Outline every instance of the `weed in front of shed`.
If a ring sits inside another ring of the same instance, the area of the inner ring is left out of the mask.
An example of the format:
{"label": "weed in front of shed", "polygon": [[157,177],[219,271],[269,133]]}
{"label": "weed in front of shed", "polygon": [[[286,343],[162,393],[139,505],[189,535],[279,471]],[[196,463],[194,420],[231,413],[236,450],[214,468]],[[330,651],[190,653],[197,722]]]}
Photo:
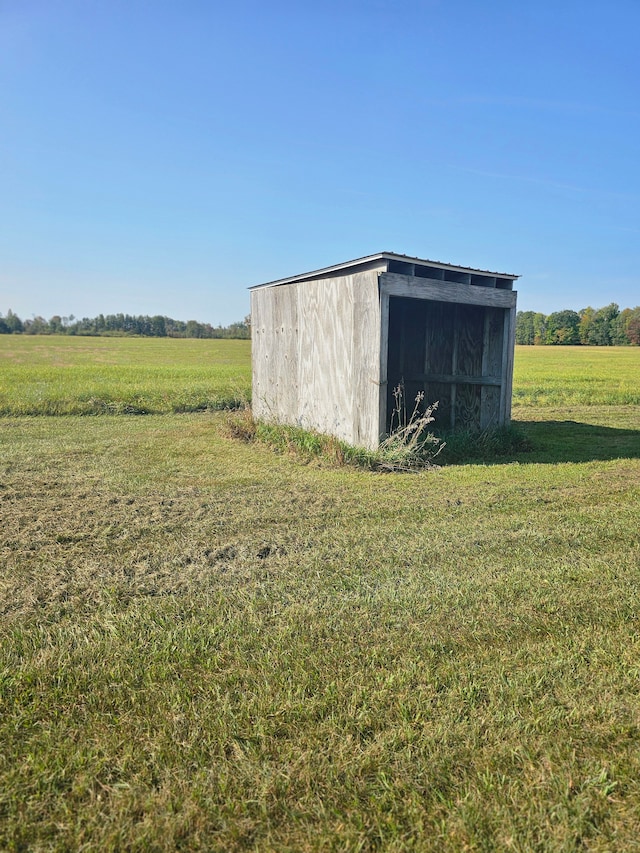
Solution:
{"label": "weed in front of shed", "polygon": [[293,453],[308,462],[314,459],[336,465],[351,465],[369,470],[387,472],[406,472],[434,467],[434,459],[445,445],[443,441],[426,430],[434,420],[433,413],[437,407],[436,403],[421,410],[425,392],[421,392],[415,397],[413,410],[409,416],[404,401],[404,386],[398,385],[394,390],[395,407],[392,415],[390,432],[377,449],[371,450],[351,445],[335,437],[293,425],[272,423],[255,420],[248,404],[240,411],[229,413],[226,422],[226,432],[228,436],[248,442],[258,441],[271,447],[280,453]]}

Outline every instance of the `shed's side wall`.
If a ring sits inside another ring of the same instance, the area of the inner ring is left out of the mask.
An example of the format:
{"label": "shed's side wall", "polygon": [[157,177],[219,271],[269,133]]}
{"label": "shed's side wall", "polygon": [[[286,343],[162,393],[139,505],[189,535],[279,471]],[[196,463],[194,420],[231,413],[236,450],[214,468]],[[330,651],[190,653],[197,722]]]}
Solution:
{"label": "shed's side wall", "polygon": [[294,424],[336,436],[355,445],[377,447],[379,414],[380,314],[378,292],[378,271],[372,270],[349,275],[255,289],[251,294],[252,330],[253,409],[256,418],[282,423]]}

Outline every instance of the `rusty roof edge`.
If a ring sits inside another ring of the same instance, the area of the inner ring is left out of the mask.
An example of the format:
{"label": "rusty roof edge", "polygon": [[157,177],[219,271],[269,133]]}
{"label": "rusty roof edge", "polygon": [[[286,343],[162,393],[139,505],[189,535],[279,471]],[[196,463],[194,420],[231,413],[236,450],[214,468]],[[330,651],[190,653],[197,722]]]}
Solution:
{"label": "rusty roof edge", "polygon": [[354,266],[377,261],[390,260],[397,260],[407,262],[418,262],[425,265],[430,265],[449,270],[482,274],[504,278],[514,281],[518,279],[520,275],[492,271],[458,265],[391,252],[380,252],[330,266],[284,278],[267,282],[249,287],[248,289],[252,290],[260,288],[271,287],[308,280],[312,280],[316,276],[347,269]]}

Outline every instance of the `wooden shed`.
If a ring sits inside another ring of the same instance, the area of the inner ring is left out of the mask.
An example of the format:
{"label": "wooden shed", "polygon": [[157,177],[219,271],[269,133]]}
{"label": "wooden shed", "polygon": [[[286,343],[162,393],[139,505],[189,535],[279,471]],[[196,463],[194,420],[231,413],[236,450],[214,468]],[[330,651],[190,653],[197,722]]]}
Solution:
{"label": "wooden shed", "polygon": [[458,427],[480,429],[507,424],[510,420],[516,304],[515,275],[478,270],[386,252],[252,287],[251,292],[253,411],[257,419],[300,426],[336,436],[354,445],[375,448],[388,430],[393,404],[393,388],[403,381],[409,406],[419,391],[425,391],[425,404],[438,401],[435,428],[448,429]]}

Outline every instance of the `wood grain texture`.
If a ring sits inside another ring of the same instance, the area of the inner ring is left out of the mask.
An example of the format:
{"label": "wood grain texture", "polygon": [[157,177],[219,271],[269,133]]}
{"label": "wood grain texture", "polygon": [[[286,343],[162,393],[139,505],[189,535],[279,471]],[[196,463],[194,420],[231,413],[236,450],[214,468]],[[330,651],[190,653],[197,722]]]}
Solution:
{"label": "wood grain texture", "polygon": [[504,308],[511,308],[516,306],[516,292],[452,282],[434,280],[390,273],[380,273],[380,285],[381,291],[390,296],[403,297],[461,304],[490,306]]}
{"label": "wood grain texture", "polygon": [[426,373],[443,374],[453,374],[453,362],[455,315],[455,305],[441,302],[427,302],[427,309],[425,334],[426,338],[424,369]]}
{"label": "wood grain texture", "polygon": [[298,373],[299,341],[297,291],[293,288],[275,288],[270,291],[262,290],[253,291],[251,295],[252,327],[252,368],[253,382],[252,405],[255,416],[260,419],[265,419],[287,423],[288,413],[297,409],[299,392]]}
{"label": "wood grain texture", "polygon": [[379,373],[380,381],[378,405],[378,425],[379,441],[383,438],[388,428],[389,396],[389,388],[390,382],[388,368],[389,346],[389,325],[390,297],[380,289],[378,279],[380,314],[380,350]]}
{"label": "wood grain texture", "polygon": [[424,384],[426,382],[433,382],[449,384],[462,382],[473,385],[501,387],[501,377],[482,375],[475,377],[470,376],[462,377],[459,375],[447,374],[419,373],[406,375],[405,379],[410,381]]}
{"label": "wood grain texture", "polygon": [[380,437],[379,417],[381,389],[380,369],[381,323],[381,308],[378,288],[377,273],[373,274],[357,274],[352,277],[353,301],[353,358],[352,379],[354,391],[352,438],[351,444],[374,449],[378,444]]}
{"label": "wood grain texture", "polygon": [[381,272],[375,268],[356,272],[253,289],[251,293],[252,318],[253,408],[257,418],[293,424],[331,434],[358,446],[375,447],[389,426],[393,387],[404,381],[406,406],[411,409],[416,393],[425,390],[425,404],[439,401],[438,426],[485,427],[507,422],[510,416],[516,293],[491,287]]}
{"label": "wood grain texture", "polygon": [[462,428],[473,430],[478,430],[480,425],[481,387],[467,383],[458,383],[454,386],[456,390],[455,403],[455,414],[454,423]]}
{"label": "wood grain texture", "polygon": [[455,372],[458,376],[473,377],[480,376],[482,372],[482,360],[484,325],[484,309],[475,306],[456,305],[455,326],[457,333],[457,368]]}
{"label": "wood grain texture", "polygon": [[352,385],[353,369],[353,293],[349,282],[341,278],[307,282],[294,287],[300,288],[300,330],[301,340],[299,368],[300,395],[297,421],[301,426],[336,436],[347,441],[352,441],[352,428],[355,390]]}
{"label": "wood grain texture", "polygon": [[486,307],[485,311],[482,360],[482,371],[484,375],[491,375],[498,378],[497,387],[491,387],[494,383],[486,383],[482,390],[481,397],[480,428],[484,430],[495,427],[502,422],[500,409],[501,391],[504,380],[502,367],[503,353],[503,331],[505,310]]}
{"label": "wood grain texture", "polygon": [[506,425],[510,424],[511,420],[512,389],[515,346],[516,308],[515,305],[509,312],[505,312],[505,326],[507,331],[504,337],[504,354],[503,358],[504,368],[504,403],[502,413],[502,422]]}
{"label": "wood grain texture", "polygon": [[253,405],[256,418],[295,425],[334,435],[353,444],[375,448],[379,440],[379,414],[380,314],[376,270],[343,276],[252,290]]}
{"label": "wood grain texture", "polygon": [[[439,400],[438,425],[445,428],[458,427],[472,429],[483,429],[504,423],[505,379],[512,366],[504,362],[506,322],[516,310],[492,306],[427,300],[409,297],[389,296],[388,377],[386,422],[388,427],[393,404],[392,390],[400,381],[404,383],[406,403],[409,407],[418,391],[424,390],[427,404]],[[384,296],[386,288],[380,288]]]}

